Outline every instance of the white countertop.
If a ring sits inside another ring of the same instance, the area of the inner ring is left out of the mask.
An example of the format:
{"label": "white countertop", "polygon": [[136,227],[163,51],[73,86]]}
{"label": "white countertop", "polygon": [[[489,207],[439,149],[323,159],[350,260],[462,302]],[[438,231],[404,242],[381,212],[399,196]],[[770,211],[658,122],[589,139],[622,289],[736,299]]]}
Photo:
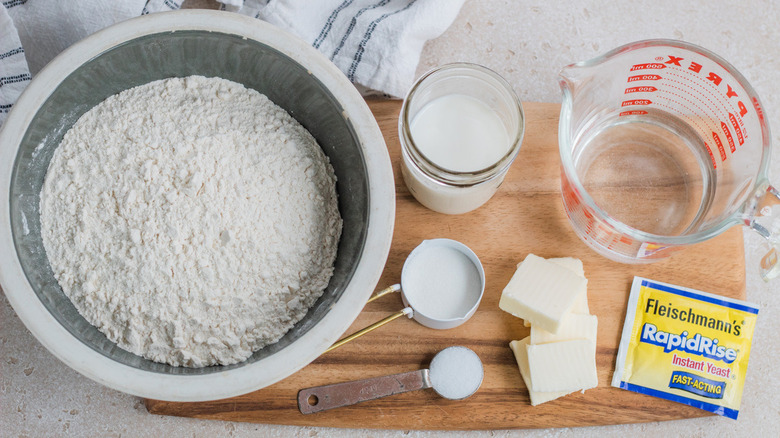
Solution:
{"label": "white countertop", "polygon": [[[453,25],[442,37],[426,44],[418,71],[422,73],[433,66],[456,61],[479,62],[506,77],[523,101],[560,102],[556,75],[562,65],[592,58],[624,43],[649,38],[674,38],[700,45],[726,58],[748,79],[763,100],[765,113],[774,129],[773,143],[780,146],[780,7],[777,2],[754,0],[730,2],[647,0],[629,2],[587,1],[529,1],[469,0]],[[519,431],[433,432],[368,431],[233,423],[149,415],[140,399],[108,389],[81,376],[57,360],[38,343],[17,318],[4,296],[0,293],[0,427],[3,436],[219,436],[396,436],[407,432],[409,436],[634,436],[638,435],[679,436],[775,436],[780,428],[780,380],[775,376],[780,353],[776,336],[780,331],[780,280],[765,285],[757,274],[760,237],[745,232],[747,299],[761,306],[739,420],[714,417],[668,422],[590,428]],[[770,174],[780,185],[780,152],[775,145]],[[190,0],[190,5],[210,3]]]}

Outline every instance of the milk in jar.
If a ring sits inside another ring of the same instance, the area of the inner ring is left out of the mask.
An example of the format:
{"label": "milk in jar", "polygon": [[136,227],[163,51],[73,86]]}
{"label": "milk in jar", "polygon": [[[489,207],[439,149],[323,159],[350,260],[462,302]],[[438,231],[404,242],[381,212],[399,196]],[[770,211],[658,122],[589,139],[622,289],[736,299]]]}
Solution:
{"label": "milk in jar", "polygon": [[452,94],[440,97],[426,104],[417,114],[411,122],[411,130],[412,138],[422,154],[435,164],[445,169],[458,172],[474,172],[491,166],[499,161],[509,150],[510,140],[502,121],[493,109],[476,98],[459,94]]}
{"label": "milk in jar", "polygon": [[524,118],[521,104],[510,85],[493,71],[475,64],[457,63],[443,66],[433,70],[419,79],[412,88],[404,101],[399,120],[399,136],[402,148],[402,172],[407,188],[421,204],[435,211],[448,214],[460,214],[474,210],[489,200],[497,190],[518,153],[524,130]]}

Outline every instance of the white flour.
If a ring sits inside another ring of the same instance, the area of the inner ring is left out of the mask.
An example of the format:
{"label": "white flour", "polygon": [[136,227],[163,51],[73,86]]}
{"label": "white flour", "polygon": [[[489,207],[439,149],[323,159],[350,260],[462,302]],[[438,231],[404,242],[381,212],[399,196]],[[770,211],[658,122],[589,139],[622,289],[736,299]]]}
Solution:
{"label": "white flour", "polygon": [[331,277],[342,223],[338,211],[333,168],[311,135],[287,113],[259,93],[227,80],[194,76],[153,82],[112,96],[82,116],[66,135],[52,158],[41,194],[41,220],[43,241],[54,275],[81,314],[122,348],[155,361],[193,367],[241,362],[262,347],[276,341],[302,318],[323,291]]}

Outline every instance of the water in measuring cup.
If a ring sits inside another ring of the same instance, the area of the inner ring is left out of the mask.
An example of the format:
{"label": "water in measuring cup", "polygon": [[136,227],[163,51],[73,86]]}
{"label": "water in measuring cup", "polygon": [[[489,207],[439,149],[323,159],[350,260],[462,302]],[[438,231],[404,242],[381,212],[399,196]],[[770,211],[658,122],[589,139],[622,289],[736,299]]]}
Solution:
{"label": "water in measuring cup", "polygon": [[613,218],[636,229],[656,235],[677,236],[695,232],[702,221],[714,195],[715,175],[703,141],[698,133],[677,117],[662,111],[652,110],[641,116],[612,116],[586,132],[574,149],[574,165],[585,189],[599,207]]}

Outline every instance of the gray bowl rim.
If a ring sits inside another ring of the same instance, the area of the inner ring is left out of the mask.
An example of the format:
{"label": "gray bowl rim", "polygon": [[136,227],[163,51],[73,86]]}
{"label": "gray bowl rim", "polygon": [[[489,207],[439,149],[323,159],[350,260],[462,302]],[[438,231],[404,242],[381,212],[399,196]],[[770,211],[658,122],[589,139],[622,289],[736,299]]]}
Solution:
{"label": "gray bowl rim", "polygon": [[[395,217],[395,197],[392,167],[383,136],[367,104],[341,71],[321,54],[299,38],[265,22],[233,13],[201,10],[185,10],[147,15],[125,21],[102,30],[73,45],[55,58],[33,79],[14,106],[0,131],[0,215],[0,284],[16,313],[33,335],[55,356],[82,375],[111,388],[141,397],[171,401],[201,401],[221,399],[247,393],[271,385],[301,369],[319,356],[344,333],[358,315],[378,282],[389,252]],[[193,376],[172,375],[141,370],[117,362],[97,352],[74,337],[51,315],[35,294],[23,271],[15,250],[11,228],[9,193],[13,169],[20,143],[37,110],[64,79],[84,63],[120,44],[142,36],[182,30],[210,31],[239,36],[257,41],[277,50],[308,69],[336,98],[348,116],[362,148],[369,181],[369,221],[363,253],[350,282],[331,310],[310,330],[284,349],[254,363],[220,372]]]}

